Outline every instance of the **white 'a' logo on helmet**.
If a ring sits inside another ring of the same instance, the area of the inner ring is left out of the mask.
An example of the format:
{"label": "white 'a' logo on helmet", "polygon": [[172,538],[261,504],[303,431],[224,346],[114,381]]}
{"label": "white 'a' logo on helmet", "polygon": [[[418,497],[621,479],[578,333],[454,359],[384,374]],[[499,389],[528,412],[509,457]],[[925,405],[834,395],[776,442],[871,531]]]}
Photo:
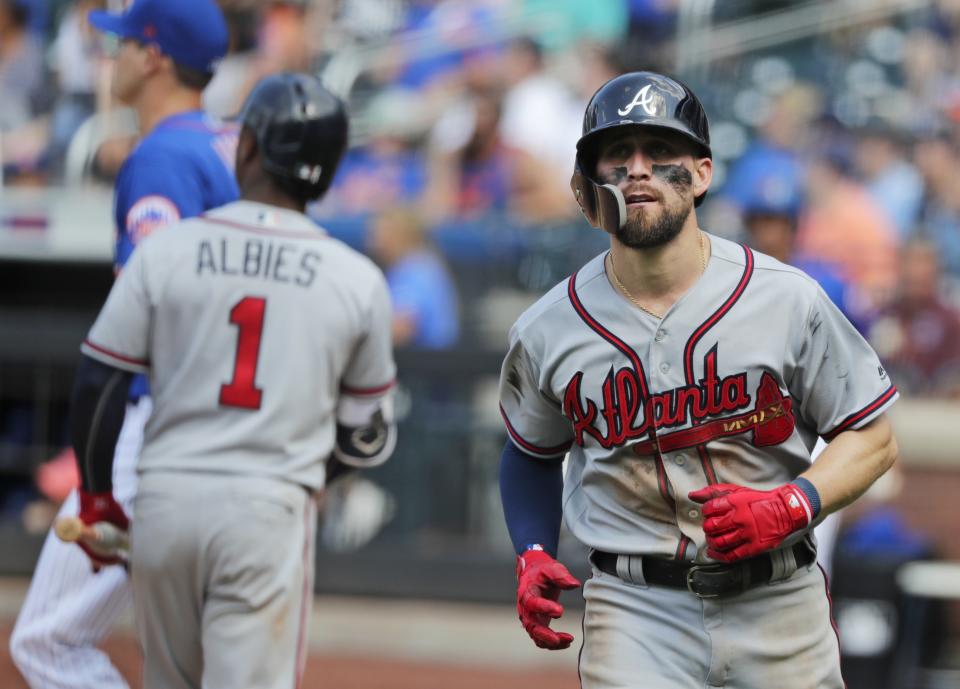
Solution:
{"label": "white 'a' logo on helmet", "polygon": [[627,116],[636,106],[641,106],[647,114],[652,116],[656,114],[656,109],[654,103],[654,94],[650,92],[651,84],[647,84],[638,91],[631,102],[622,109],[618,109],[618,114],[622,116]]}

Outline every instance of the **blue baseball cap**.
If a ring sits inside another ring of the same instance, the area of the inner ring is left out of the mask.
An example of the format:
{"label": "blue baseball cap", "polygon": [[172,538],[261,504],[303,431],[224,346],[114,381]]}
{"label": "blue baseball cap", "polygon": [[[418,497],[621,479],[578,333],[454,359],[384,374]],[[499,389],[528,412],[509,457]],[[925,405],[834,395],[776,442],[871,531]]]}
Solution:
{"label": "blue baseball cap", "polygon": [[756,180],[754,190],[742,199],[742,211],[747,215],[769,215],[782,216],[795,220],[799,217],[804,202],[802,183],[801,179],[790,179],[787,175],[769,174]]}
{"label": "blue baseball cap", "polygon": [[91,11],[88,16],[90,24],[101,31],[114,34],[120,37],[155,44],[176,63],[202,72],[213,73],[216,62],[224,57],[228,48],[228,29],[222,12],[214,0],[134,0],[123,14],[113,14],[99,10]]}

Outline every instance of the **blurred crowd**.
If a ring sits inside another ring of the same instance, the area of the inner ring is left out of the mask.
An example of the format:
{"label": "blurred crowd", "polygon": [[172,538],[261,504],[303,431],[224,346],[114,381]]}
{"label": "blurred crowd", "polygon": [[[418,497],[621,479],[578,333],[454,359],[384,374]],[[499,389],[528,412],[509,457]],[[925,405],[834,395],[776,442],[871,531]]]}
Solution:
{"label": "blurred crowd", "polygon": [[[685,24],[682,0],[605,0],[588,3],[491,0],[221,0],[232,34],[230,51],[205,94],[205,107],[215,116],[232,115],[253,83],[265,74],[285,69],[316,70],[349,100],[353,142],[329,197],[312,211],[319,221],[376,257],[385,267],[399,308],[395,335],[398,346],[445,349],[461,341],[461,303],[476,296],[449,274],[450,246],[432,240],[470,230],[499,243],[505,236],[537,235],[540,248],[544,231],[574,226],[588,236],[568,188],[584,105],[599,84],[626,69],[650,68],[674,72],[680,49],[703,39]],[[960,190],[955,172],[960,166],[959,2],[939,0],[918,11],[877,13],[862,22],[825,24],[809,35],[768,49],[702,59],[681,73],[701,96],[710,114],[717,174],[700,222],[707,230],[748,243],[812,274],[880,353],[906,394],[960,397]],[[111,46],[88,27],[85,14],[105,0],[0,0],[0,148],[5,186],[68,184],[91,178],[107,185],[135,141],[135,126],[109,98]],[[737,1],[715,8],[715,26],[790,11],[791,3]],[[476,258],[477,245],[468,242],[462,250]]]}
{"label": "blurred crowd", "polygon": [[[265,74],[283,70],[314,70],[349,102],[352,143],[329,195],[310,211],[331,233],[366,251],[385,268],[396,307],[395,342],[399,347],[442,349],[475,345],[477,314],[496,311],[478,309],[511,260],[515,286],[532,298],[603,247],[605,239],[581,219],[568,186],[585,104],[594,90],[614,75],[630,69],[655,69],[680,76],[701,96],[711,120],[716,179],[699,216],[705,230],[750,244],[811,274],[876,348],[903,394],[960,398],[960,56],[960,1],[934,0],[920,9],[881,11],[882,2],[858,19],[853,8],[841,20],[828,17],[842,3],[822,2],[824,20],[805,34],[757,48],[766,33],[795,27],[796,2],[734,0],[713,6],[712,29],[740,31],[729,44],[744,47],[711,55],[703,33],[711,24],[690,20],[690,2],[670,0],[221,0],[231,33],[230,51],[204,95],[206,109],[216,117],[233,115],[252,85]],[[123,0],[0,0],[0,150],[3,186],[109,184],[136,139],[136,122],[109,97],[112,44],[92,31],[85,17],[92,8],[121,6]]]}

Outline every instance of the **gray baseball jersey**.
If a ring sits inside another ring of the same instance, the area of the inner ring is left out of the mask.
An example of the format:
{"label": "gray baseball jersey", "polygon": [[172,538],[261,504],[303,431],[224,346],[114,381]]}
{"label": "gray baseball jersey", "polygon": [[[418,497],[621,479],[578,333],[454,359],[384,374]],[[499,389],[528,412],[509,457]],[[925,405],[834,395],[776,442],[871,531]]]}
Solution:
{"label": "gray baseball jersey", "polygon": [[730,482],[766,490],[792,480],[810,465],[810,454],[818,435],[828,438],[871,422],[894,402],[898,395],[874,352],[810,277],[802,272],[730,241],[711,236],[712,256],[701,279],[659,320],[635,308],[607,281],[602,254],[535,303],[514,324],[500,382],[501,411],[513,443],[533,457],[559,460],[570,450],[563,501],[565,523],[574,535],[588,547],[615,553],[656,555],[691,560],[705,549],[700,506],[687,498],[687,493],[712,483]]}
{"label": "gray baseball jersey", "polygon": [[334,449],[338,398],[388,395],[395,375],[391,344],[389,295],[382,273],[370,260],[327,235],[303,214],[241,200],[151,236],[134,252],[82,347],[82,352],[117,368],[149,373],[155,406],[147,426],[138,471],[199,471],[273,477],[317,489],[324,484],[324,461]]}

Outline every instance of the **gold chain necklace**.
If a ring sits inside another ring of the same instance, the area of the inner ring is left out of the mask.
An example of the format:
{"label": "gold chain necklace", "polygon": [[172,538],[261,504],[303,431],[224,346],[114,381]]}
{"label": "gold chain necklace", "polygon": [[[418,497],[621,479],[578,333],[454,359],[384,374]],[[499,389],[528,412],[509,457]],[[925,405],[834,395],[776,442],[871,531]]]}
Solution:
{"label": "gold chain necklace", "polygon": [[[609,261],[610,271],[618,288],[633,304],[646,313],[659,320],[663,319],[662,315],[656,313],[642,305],[629,291],[619,278],[614,269],[613,262],[612,253],[608,253]],[[706,263],[704,236],[702,231],[699,234],[699,239],[701,263],[701,274],[705,271]]]}

